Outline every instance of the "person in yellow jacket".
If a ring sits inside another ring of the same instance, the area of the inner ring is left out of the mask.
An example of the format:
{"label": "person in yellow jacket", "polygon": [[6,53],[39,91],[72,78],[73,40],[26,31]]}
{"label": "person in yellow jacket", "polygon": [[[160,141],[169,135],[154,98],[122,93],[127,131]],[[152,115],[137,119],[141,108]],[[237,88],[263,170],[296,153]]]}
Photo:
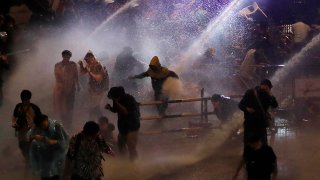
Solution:
{"label": "person in yellow jacket", "polygon": [[[152,87],[154,91],[154,99],[156,100],[160,100],[164,101],[168,100],[168,97],[163,94],[162,91],[162,87],[164,82],[170,77],[179,79],[178,75],[173,71],[172,71],[165,67],[161,66],[158,56],[154,56],[151,60],[147,71],[137,75],[129,77],[129,79],[141,79],[146,77],[150,77],[151,79]],[[159,113],[159,115],[164,116],[168,106],[167,102],[163,104],[157,105],[157,109]]]}

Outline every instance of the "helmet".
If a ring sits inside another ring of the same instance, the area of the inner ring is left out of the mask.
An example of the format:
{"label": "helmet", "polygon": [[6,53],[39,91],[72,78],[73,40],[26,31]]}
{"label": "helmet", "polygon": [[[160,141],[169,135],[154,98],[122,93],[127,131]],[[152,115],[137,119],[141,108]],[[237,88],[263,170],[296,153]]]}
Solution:
{"label": "helmet", "polygon": [[62,56],[70,56],[71,58],[72,54],[71,51],[67,50],[63,50],[65,51],[62,51]]}

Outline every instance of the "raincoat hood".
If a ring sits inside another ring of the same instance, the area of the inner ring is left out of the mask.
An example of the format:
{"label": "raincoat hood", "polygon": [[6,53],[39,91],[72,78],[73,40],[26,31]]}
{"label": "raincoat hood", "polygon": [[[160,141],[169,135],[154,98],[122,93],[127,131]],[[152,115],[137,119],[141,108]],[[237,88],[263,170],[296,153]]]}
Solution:
{"label": "raincoat hood", "polygon": [[155,66],[159,68],[161,68],[161,65],[158,57],[156,56],[154,56],[151,60],[149,65]]}
{"label": "raincoat hood", "polygon": [[94,55],[92,51],[90,50],[86,53],[85,58],[86,58],[90,56],[93,56],[94,58]]}
{"label": "raincoat hood", "polygon": [[161,79],[167,77],[169,75],[169,71],[166,67],[162,67],[160,63],[159,58],[156,56],[154,56],[151,60],[149,65],[157,67],[159,70],[157,72],[152,70],[150,67],[147,72],[150,77],[152,78]]}

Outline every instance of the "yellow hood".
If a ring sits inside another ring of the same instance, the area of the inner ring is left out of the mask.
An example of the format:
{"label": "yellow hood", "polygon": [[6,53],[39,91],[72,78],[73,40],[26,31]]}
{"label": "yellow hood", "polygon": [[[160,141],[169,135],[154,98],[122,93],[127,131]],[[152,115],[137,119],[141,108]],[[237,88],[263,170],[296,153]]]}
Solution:
{"label": "yellow hood", "polygon": [[157,56],[154,56],[151,60],[149,65],[152,65],[157,67],[160,68],[161,66],[159,59]]}
{"label": "yellow hood", "polygon": [[151,60],[149,65],[155,66],[158,67],[159,71],[156,72],[152,70],[149,68],[147,72],[149,76],[153,78],[160,79],[167,77],[169,75],[169,71],[166,67],[162,67],[160,63],[159,58],[156,56],[154,56]]}

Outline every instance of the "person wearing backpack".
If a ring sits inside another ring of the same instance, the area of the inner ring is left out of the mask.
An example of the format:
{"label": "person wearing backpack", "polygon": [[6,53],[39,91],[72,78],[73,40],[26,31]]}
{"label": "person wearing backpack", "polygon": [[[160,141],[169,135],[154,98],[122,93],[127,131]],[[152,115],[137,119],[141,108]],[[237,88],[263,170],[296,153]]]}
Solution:
{"label": "person wearing backpack", "polygon": [[118,119],[117,123],[119,132],[118,137],[118,145],[119,151],[123,156],[126,155],[127,149],[129,152],[129,160],[134,161],[138,156],[137,148],[136,148],[138,141],[138,133],[140,126],[140,112],[139,105],[136,101],[134,97],[128,94],[126,94],[124,88],[121,86],[118,87],[113,87],[109,90],[108,94],[108,98],[113,100],[113,105],[108,104],[104,107],[112,112],[119,114],[118,115]]}
{"label": "person wearing backpack", "polygon": [[88,103],[89,105],[89,119],[93,121],[94,120],[98,119],[102,114],[100,109],[100,105],[101,101],[109,88],[109,78],[108,73],[106,67],[105,67],[99,62],[91,51],[89,51],[85,56],[84,58],[86,65],[83,65],[83,61],[79,61],[80,69],[80,73],[84,75],[85,74],[89,75],[88,87],[89,99]]}
{"label": "person wearing backpack", "polygon": [[278,108],[278,103],[276,99],[272,94],[271,90],[273,86],[272,87],[271,80],[265,79],[261,81],[260,86],[247,90],[245,94],[241,100],[238,106],[244,113],[244,145],[248,144],[248,137],[255,135],[261,135],[263,144],[267,144],[267,128],[270,122],[269,123],[271,117],[268,111],[270,107],[273,108]]}
{"label": "person wearing backpack", "polygon": [[32,95],[31,91],[27,90],[22,90],[20,94],[20,97],[22,102],[17,104],[14,109],[13,113],[12,122],[12,126],[15,130],[17,138],[19,143],[19,147],[26,162],[28,162],[29,158],[29,146],[30,144],[27,137],[27,133],[33,125],[35,120],[36,119],[40,118],[42,113],[41,112],[40,108],[36,105],[30,102]]}

